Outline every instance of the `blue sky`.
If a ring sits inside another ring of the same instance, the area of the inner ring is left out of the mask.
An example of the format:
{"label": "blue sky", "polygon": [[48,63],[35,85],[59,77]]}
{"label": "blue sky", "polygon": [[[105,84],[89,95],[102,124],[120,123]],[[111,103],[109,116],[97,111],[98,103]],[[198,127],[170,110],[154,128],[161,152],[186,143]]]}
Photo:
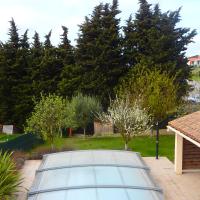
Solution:
{"label": "blue sky", "polygon": [[[19,29],[19,33],[22,34],[28,27],[29,31],[29,35],[30,41],[33,36],[35,29],[39,32],[42,42],[45,36],[52,28],[52,37],[51,39],[53,44],[56,45],[59,43],[60,34],[62,33],[61,25],[66,25],[69,29],[69,38],[74,45],[75,41],[79,29],[77,24],[81,24],[84,20],[84,16],[91,14],[94,7],[100,2],[112,2],[112,0],[0,0],[0,40],[5,41],[7,38],[7,36],[9,25],[8,21],[13,17]],[[156,4],[154,3],[159,3],[162,11],[174,10],[182,6],[181,14],[182,20],[179,24],[181,26],[188,27],[192,29],[196,29],[199,34],[200,32],[200,24],[198,21],[200,18],[200,14],[199,10],[200,6],[200,0],[149,0],[149,3]],[[122,18],[121,19],[122,26],[131,13],[134,14],[138,9],[138,0],[119,0],[119,9],[123,12],[118,16]],[[189,45],[187,52],[188,56],[200,54],[200,35],[198,34],[194,39],[195,43]]]}

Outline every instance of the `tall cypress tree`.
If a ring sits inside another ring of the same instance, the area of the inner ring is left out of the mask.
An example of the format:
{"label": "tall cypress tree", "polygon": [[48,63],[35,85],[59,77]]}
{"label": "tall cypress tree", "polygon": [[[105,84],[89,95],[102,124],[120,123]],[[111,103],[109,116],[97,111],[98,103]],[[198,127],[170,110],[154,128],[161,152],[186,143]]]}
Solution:
{"label": "tall cypress tree", "polygon": [[18,83],[18,82],[20,75],[18,72],[17,57],[18,50],[20,46],[20,41],[18,33],[18,29],[13,18],[12,20],[11,18],[9,32],[8,31],[9,38],[8,42],[2,45],[1,52],[1,58],[0,67],[1,71],[0,78],[1,85],[0,94],[0,108],[1,122],[4,123],[12,123],[10,124],[16,123],[14,118],[13,117],[13,113],[15,112],[16,98],[17,94],[13,93],[13,87],[15,87]]}
{"label": "tall cypress tree", "polygon": [[1,54],[0,69],[1,73],[0,74],[0,80],[1,84],[0,95],[1,100],[0,104],[0,108],[1,122],[4,123],[9,123],[18,125],[18,127],[22,127],[25,120],[26,115],[29,111],[30,93],[28,93],[30,86],[29,81],[30,79],[28,75],[29,63],[29,46],[27,33],[29,32],[27,30],[21,38],[20,38],[18,34],[18,30],[16,25],[13,19],[10,22],[10,27],[8,35],[9,35],[9,41],[2,45],[0,56]]}
{"label": "tall cypress tree", "polygon": [[31,112],[33,103],[32,102],[32,90],[31,85],[32,87],[31,78],[31,62],[32,62],[30,54],[30,45],[28,39],[28,30],[26,30],[24,34],[20,37],[19,45],[19,49],[17,51],[15,66],[16,66],[15,71],[17,76],[15,77],[16,81],[15,85],[12,86],[12,95],[13,93],[15,99],[15,103],[13,113],[13,119],[16,124],[20,127],[24,127],[23,126],[28,115]]}
{"label": "tall cypress tree", "polygon": [[[79,67],[79,70],[77,74],[80,76],[78,80],[82,81],[79,84],[79,90],[87,94],[95,94],[95,92],[99,95],[100,91],[96,91],[94,91],[95,87],[98,90],[97,83],[98,85],[97,79],[97,70],[99,67],[98,57],[102,54],[102,51],[100,45],[98,45],[99,40],[101,32],[102,25],[101,20],[103,7],[102,3],[94,8],[94,10],[92,14],[91,19],[89,17],[85,17],[85,19],[84,23],[80,25],[79,38],[77,39],[76,58],[76,64],[81,67]],[[99,77],[101,75],[99,74],[98,74]]]}
{"label": "tall cypress tree", "polygon": [[42,43],[40,42],[40,38],[38,33],[35,31],[35,33],[33,37],[33,41],[32,48],[39,49],[42,47]]}
{"label": "tall cypress tree", "polygon": [[48,94],[49,93],[55,93],[57,92],[58,84],[60,79],[60,75],[62,70],[62,65],[59,60],[57,54],[57,48],[52,45],[51,42],[50,38],[51,36],[51,30],[45,37],[46,39],[44,43],[44,53],[39,67],[38,80],[38,88],[40,92]]}
{"label": "tall cypress tree", "polygon": [[31,66],[31,77],[33,93],[33,96],[35,96],[35,98],[40,97],[41,90],[40,87],[40,78],[41,72],[40,67],[42,60],[42,59],[44,55],[44,49],[43,45],[40,40],[39,34],[36,31],[33,37],[33,42],[31,48],[31,61],[32,59]]}
{"label": "tall cypress tree", "polygon": [[7,57],[7,52],[5,48],[5,44],[1,43],[0,48],[0,122],[1,124],[6,123],[10,123],[11,121],[10,117],[8,117],[12,114],[11,101],[11,91],[10,93],[11,88],[11,84],[9,81],[9,67]]}
{"label": "tall cypress tree", "polygon": [[124,70],[122,66],[120,28],[119,24],[120,20],[116,17],[120,12],[118,9],[118,2],[114,0],[112,5],[108,4],[100,4],[96,6],[90,18],[86,17],[84,23],[80,27],[80,32],[79,37],[77,41],[77,47],[76,56],[77,64],[80,66],[81,70],[82,81],[80,85],[80,90],[85,93],[99,96],[104,102],[106,105],[109,95],[113,95],[113,89],[118,82],[119,77],[121,76]]}
{"label": "tall cypress tree", "polygon": [[62,66],[61,79],[59,82],[59,84],[58,89],[60,94],[66,97],[72,97],[77,90],[79,81],[77,79],[77,69],[80,69],[75,65],[74,50],[74,49],[70,43],[70,41],[68,38],[68,31],[67,27],[63,26],[62,25],[63,33],[61,36],[61,42],[58,48],[57,54],[58,52],[58,57]]}
{"label": "tall cypress tree", "polygon": [[58,55],[60,59],[62,59],[64,65],[70,65],[75,63],[74,56],[74,50],[69,39],[68,38],[68,28],[64,26],[62,26],[63,32],[63,34],[61,36],[61,42],[58,47]]}
{"label": "tall cypress tree", "polygon": [[192,39],[196,34],[195,30],[191,31],[185,28],[177,28],[177,25],[180,20],[180,9],[173,12],[169,11],[162,13],[157,5],[153,7],[145,0],[140,0],[140,7],[136,15],[134,20],[129,19],[127,25],[124,29],[125,38],[124,47],[125,51],[124,52],[126,60],[128,66],[130,60],[135,62],[135,64],[142,62],[149,63],[149,68],[153,67],[166,72],[172,76],[176,76],[176,82],[179,86],[179,95],[182,96],[186,94],[187,88],[187,83],[186,81],[189,77],[190,73],[190,69],[187,64],[187,60],[185,56],[185,50],[187,49],[187,45],[192,41]]}
{"label": "tall cypress tree", "polygon": [[12,18],[10,22],[9,20],[10,26],[9,32],[8,34],[10,38],[9,37],[9,42],[8,42],[10,46],[11,47],[15,49],[18,49],[19,47],[19,40],[20,42],[19,38],[18,29],[13,18]]}
{"label": "tall cypress tree", "polygon": [[52,46],[50,38],[51,38],[52,31],[50,30],[48,34],[46,36],[45,34],[45,38],[44,47],[47,49],[52,47]]}
{"label": "tall cypress tree", "polygon": [[126,22],[126,26],[123,27],[124,36],[123,41],[123,61],[124,65],[128,68],[133,67],[136,63],[136,59],[135,54],[136,48],[134,44],[134,37],[133,33],[134,29],[134,25],[132,16],[131,14],[129,18]]}

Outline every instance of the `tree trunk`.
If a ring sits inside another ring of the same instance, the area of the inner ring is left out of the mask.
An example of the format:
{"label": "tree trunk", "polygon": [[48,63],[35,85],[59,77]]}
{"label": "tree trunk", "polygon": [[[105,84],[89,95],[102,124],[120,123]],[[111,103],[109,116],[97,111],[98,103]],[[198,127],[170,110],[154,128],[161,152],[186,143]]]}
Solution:
{"label": "tree trunk", "polygon": [[72,128],[69,128],[69,137],[72,137]]}
{"label": "tree trunk", "polygon": [[54,149],[54,145],[52,141],[51,143],[51,149],[53,152]]}
{"label": "tree trunk", "polygon": [[53,131],[51,126],[50,130],[50,134],[51,148],[52,152],[54,149],[54,144]]}
{"label": "tree trunk", "polygon": [[60,138],[62,138],[63,137],[62,130],[61,126],[60,128],[59,126],[59,130]]}
{"label": "tree trunk", "polygon": [[87,129],[83,128],[84,134],[84,138],[86,138],[86,130]]}
{"label": "tree trunk", "polygon": [[156,159],[158,159],[159,153],[159,122],[157,122],[156,125]]}
{"label": "tree trunk", "polygon": [[150,130],[151,134],[150,132],[150,135],[153,136],[153,126]]}
{"label": "tree trunk", "polygon": [[128,144],[129,143],[125,142],[125,149],[127,152],[128,148]]}

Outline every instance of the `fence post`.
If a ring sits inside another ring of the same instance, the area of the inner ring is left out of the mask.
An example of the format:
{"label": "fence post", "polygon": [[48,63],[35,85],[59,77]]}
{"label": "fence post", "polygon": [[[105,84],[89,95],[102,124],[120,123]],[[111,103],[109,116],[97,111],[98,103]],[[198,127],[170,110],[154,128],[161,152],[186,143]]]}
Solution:
{"label": "fence post", "polygon": [[156,126],[156,159],[158,159],[159,151],[159,124],[157,121]]}

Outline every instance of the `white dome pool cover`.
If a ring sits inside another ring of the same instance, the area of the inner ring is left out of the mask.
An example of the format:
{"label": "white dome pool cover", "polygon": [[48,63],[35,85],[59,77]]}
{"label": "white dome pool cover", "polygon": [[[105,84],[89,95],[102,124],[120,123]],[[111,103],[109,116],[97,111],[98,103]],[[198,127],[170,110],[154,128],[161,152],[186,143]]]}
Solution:
{"label": "white dome pool cover", "polygon": [[87,151],[71,151],[45,155],[41,165],[36,174],[35,180],[31,189],[28,195],[28,200],[163,200],[163,194],[161,189],[157,187],[150,176],[148,167],[144,163],[139,154],[127,151],[97,150],[89,150]]}

